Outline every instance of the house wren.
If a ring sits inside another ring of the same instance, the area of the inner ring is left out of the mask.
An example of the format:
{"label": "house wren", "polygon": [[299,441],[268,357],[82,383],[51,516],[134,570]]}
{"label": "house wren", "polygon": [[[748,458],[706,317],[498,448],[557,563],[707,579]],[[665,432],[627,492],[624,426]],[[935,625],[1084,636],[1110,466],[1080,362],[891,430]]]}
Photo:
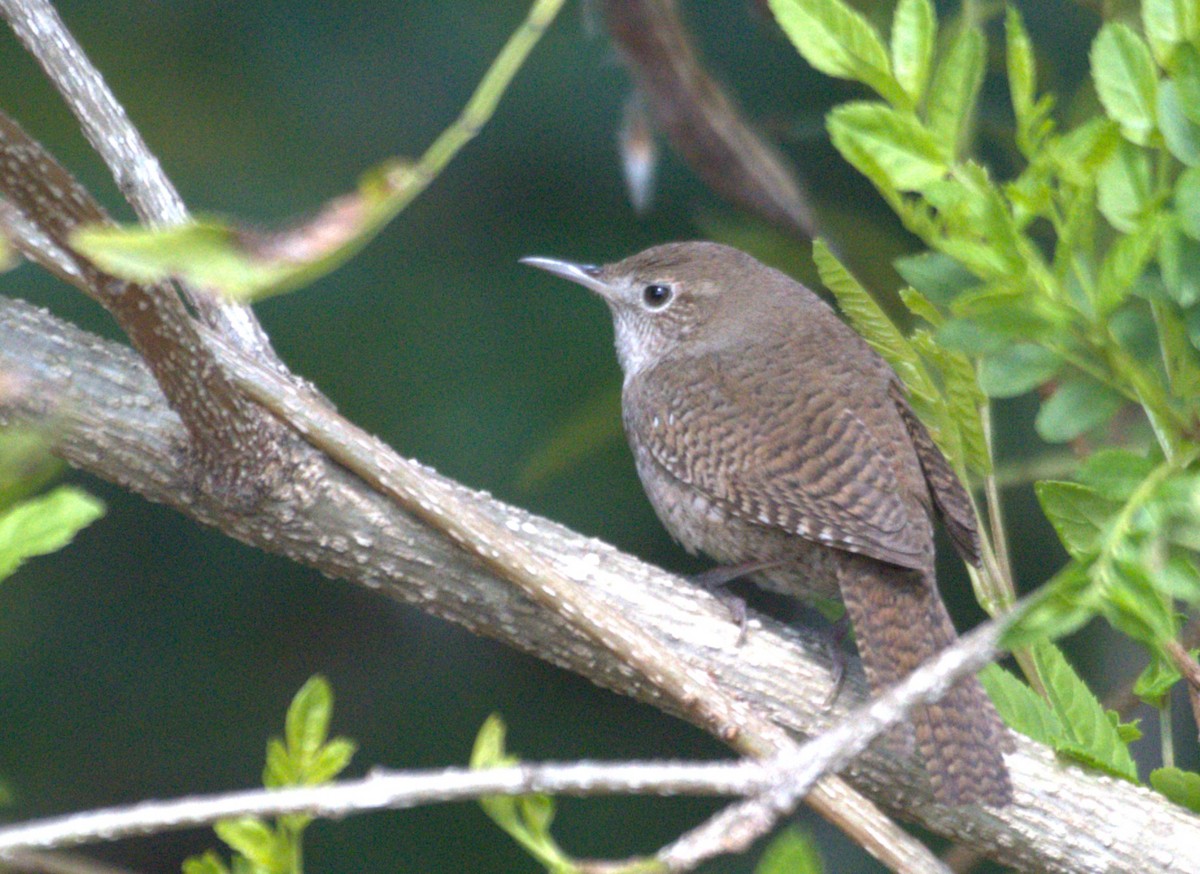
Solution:
{"label": "house wren", "polygon": [[[687,550],[706,554],[725,566],[753,568],[755,583],[794,596],[840,597],[847,607],[870,686],[879,693],[956,639],[954,627],[935,586],[932,515],[939,514],[962,558],[977,565],[979,545],[971,503],[956,476],[910,407],[895,372],[806,287],[734,248],[707,242],[664,244],[610,265],[590,266],[537,257],[522,261],[588,287],[606,300],[614,318],[616,351],[624,372],[623,421],[641,481],[661,521]],[[1012,741],[977,678],[969,677],[912,716],[918,752],[924,758],[936,799],[953,804],[1007,805],[1013,792],[1003,754]]]}

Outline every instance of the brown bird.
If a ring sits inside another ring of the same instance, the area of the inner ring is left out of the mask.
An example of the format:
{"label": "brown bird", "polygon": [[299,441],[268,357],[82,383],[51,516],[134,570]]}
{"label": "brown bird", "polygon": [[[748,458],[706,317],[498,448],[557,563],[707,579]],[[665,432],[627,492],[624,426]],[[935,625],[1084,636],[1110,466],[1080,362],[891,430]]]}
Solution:
{"label": "brown bird", "polygon": [[[688,551],[705,553],[724,566],[752,568],[755,583],[795,597],[817,596],[844,600],[871,688],[878,693],[956,640],[955,629],[936,588],[932,515],[940,515],[960,555],[978,565],[979,545],[972,506],[960,482],[910,407],[896,373],[832,309],[803,285],[731,247],[702,241],[656,246],[612,265],[594,266],[530,257],[522,261],[583,285],[604,298],[614,317],[616,351],[624,372],[623,421],[645,491],[663,524]],[[940,702],[917,709],[912,716],[918,751],[925,761],[936,799],[944,803],[1006,805],[1013,791],[1002,753],[1012,747],[1007,731],[976,677],[961,680]]]}

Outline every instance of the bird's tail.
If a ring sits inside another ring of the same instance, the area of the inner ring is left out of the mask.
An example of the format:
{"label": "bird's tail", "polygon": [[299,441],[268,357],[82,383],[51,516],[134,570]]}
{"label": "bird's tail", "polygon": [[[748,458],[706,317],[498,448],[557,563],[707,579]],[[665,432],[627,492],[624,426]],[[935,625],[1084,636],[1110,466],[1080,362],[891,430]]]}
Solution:
{"label": "bird's tail", "polygon": [[[958,638],[931,574],[908,570],[857,555],[847,555],[842,570],[841,588],[870,686],[876,694],[907,676],[914,669]],[[943,804],[960,805],[976,803],[1002,807],[1012,800],[1012,785],[1003,754],[1013,750],[1013,741],[978,679],[973,676],[961,680],[938,702],[918,708],[912,716],[917,749],[929,773],[935,798]]]}

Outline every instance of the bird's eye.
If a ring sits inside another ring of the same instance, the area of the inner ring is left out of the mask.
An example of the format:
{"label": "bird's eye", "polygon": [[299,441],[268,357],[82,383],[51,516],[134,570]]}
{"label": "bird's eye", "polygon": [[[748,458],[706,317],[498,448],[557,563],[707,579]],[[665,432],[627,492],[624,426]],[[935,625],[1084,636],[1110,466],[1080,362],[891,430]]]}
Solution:
{"label": "bird's eye", "polygon": [[644,287],[642,294],[643,301],[647,308],[652,309],[660,309],[669,304],[673,297],[673,292],[670,286],[663,284],[651,284]]}

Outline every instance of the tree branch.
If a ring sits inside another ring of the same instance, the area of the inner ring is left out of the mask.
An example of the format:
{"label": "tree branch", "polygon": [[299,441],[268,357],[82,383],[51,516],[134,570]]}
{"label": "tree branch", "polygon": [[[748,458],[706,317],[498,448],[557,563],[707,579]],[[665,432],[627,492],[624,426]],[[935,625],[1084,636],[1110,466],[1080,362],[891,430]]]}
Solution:
{"label": "tree branch", "polygon": [[722,86],[706,72],[680,17],[674,0],[605,0],[600,4],[613,39],[622,52],[657,124],[704,183],[727,200],[789,233],[810,240],[817,234],[816,217],[794,169],[754,130]]}
{"label": "tree branch", "polygon": [[[75,178],[13,120],[0,111],[0,191],[11,203],[4,217],[12,226],[13,238],[40,260],[62,256],[70,280],[106,308],[115,318],[149,366],[173,408],[179,413],[188,431],[187,447],[196,488],[216,491],[244,503],[256,501],[287,468],[280,450],[281,426],[234,390],[222,370],[216,366],[210,348],[199,339],[199,328],[170,284],[146,285],[124,282],[105,274],[72,249],[71,232],[84,225],[112,223],[107,214]],[[31,233],[44,237],[44,242],[31,242]],[[22,220],[33,227],[21,228]]]}
{"label": "tree branch", "polygon": [[[151,225],[176,225],[190,220],[185,204],[95,66],[61,20],[50,0],[0,0],[0,13],[52,81],[79,122],[82,132],[112,173],[116,183],[141,220]],[[184,286],[190,301],[204,320],[250,354],[266,360],[277,360],[265,334],[249,308]]]}
{"label": "tree branch", "polygon": [[[671,713],[696,719],[608,651],[494,574],[491,569],[323,455],[299,446],[295,480],[251,514],[236,513],[211,496],[196,495],[183,473],[176,450],[183,432],[145,368],[129,350],[93,337],[21,303],[0,299],[0,368],[20,389],[0,407],[0,424],[49,416],[60,431],[60,454],[74,464],[179,510],[246,542],[384,592],[388,596],[483,633]],[[633,616],[689,670],[712,678],[735,697],[786,730],[810,736],[826,728],[865,692],[860,673],[852,671],[840,700],[827,710],[821,706],[830,685],[824,645],[808,635],[755,616],[744,644],[721,604],[697,588],[612,549],[416,467],[419,474],[434,481],[618,614]],[[888,807],[939,833],[967,841],[1020,870],[1142,872],[1149,858],[1164,871],[1200,871],[1200,821],[1149,791],[1056,762],[1047,751],[1027,741],[1008,760],[1016,788],[1015,804],[1000,812],[935,806],[919,763],[893,750],[870,750],[851,765],[848,774],[856,785]]]}

